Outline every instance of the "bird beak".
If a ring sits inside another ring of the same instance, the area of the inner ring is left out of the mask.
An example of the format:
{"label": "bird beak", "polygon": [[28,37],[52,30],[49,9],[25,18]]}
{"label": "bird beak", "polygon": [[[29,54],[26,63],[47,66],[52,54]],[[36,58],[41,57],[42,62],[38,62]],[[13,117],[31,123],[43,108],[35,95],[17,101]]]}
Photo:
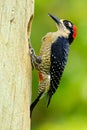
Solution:
{"label": "bird beak", "polygon": [[56,17],[51,14],[48,14],[48,16],[50,16],[59,26],[61,24],[60,19]]}

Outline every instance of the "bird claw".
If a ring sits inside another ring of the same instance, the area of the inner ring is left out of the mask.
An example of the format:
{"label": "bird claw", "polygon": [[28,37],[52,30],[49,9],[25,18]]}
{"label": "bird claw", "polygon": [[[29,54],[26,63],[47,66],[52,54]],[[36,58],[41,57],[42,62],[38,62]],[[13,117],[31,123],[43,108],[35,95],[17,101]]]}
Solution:
{"label": "bird claw", "polygon": [[34,50],[31,45],[30,39],[28,39],[29,47],[30,56],[31,58],[32,69],[33,71],[34,67],[38,69],[38,66],[41,62],[41,57],[37,56],[36,55]]}

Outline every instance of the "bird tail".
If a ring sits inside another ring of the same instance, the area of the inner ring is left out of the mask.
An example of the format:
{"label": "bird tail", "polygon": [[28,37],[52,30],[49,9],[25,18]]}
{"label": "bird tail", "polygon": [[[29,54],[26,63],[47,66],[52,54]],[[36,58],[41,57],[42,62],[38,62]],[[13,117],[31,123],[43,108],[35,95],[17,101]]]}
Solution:
{"label": "bird tail", "polygon": [[52,92],[50,91],[49,91],[47,96],[48,100],[47,107],[49,106],[52,96]]}
{"label": "bird tail", "polygon": [[42,96],[43,92],[38,95],[38,96],[31,105],[30,108],[30,119],[32,115],[32,112],[34,108],[39,101],[41,96]]}

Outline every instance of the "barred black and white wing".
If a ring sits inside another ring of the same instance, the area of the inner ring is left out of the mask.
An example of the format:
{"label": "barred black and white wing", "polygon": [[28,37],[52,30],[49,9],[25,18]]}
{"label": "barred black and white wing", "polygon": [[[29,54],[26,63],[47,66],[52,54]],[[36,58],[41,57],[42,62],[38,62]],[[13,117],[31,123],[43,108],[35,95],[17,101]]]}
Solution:
{"label": "barred black and white wing", "polygon": [[52,95],[53,95],[58,87],[59,83],[63,73],[67,60],[69,51],[69,43],[67,39],[63,37],[58,37],[58,39],[52,44],[51,49],[51,58],[50,73],[50,90],[48,92],[48,103],[47,107],[49,105]]}

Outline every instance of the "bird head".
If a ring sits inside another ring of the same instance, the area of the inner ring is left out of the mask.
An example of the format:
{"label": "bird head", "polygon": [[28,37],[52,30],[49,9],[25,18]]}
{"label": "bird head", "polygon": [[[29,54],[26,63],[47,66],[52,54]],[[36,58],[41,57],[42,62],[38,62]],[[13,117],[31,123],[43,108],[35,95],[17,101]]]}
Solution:
{"label": "bird head", "polygon": [[67,20],[63,20],[61,19],[60,21],[60,19],[56,17],[51,14],[48,14],[56,23],[59,30],[59,31],[63,32],[60,34],[64,34],[65,33],[68,39],[70,44],[71,44],[74,39],[76,38],[77,32],[77,27],[71,22]]}

